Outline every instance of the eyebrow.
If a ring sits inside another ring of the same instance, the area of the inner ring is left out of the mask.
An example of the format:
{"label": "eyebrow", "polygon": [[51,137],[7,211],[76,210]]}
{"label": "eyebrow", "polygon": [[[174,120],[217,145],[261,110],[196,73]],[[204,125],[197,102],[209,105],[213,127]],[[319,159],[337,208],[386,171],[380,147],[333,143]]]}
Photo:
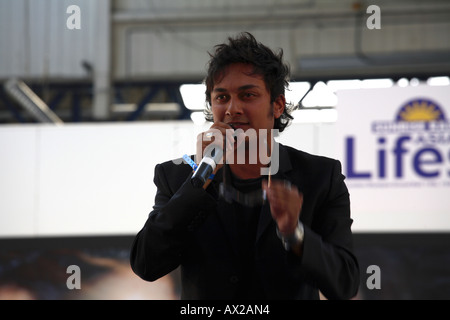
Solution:
{"label": "eyebrow", "polygon": [[[260,88],[260,86],[252,84],[247,84],[249,85],[244,85],[238,88],[238,91],[244,91],[250,89],[256,88]],[[224,88],[220,88],[215,88],[214,87],[213,92],[227,92],[228,90]]]}

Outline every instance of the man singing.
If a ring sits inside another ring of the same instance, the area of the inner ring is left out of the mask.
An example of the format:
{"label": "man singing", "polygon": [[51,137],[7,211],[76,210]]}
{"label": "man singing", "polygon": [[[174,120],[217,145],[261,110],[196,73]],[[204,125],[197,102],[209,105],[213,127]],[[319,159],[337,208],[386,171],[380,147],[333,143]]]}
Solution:
{"label": "man singing", "polygon": [[352,239],[349,195],[339,161],[309,154],[274,142],[274,132],[282,132],[292,118],[284,94],[288,85],[289,69],[284,63],[282,49],[277,53],[260,43],[250,33],[243,33],[225,43],[216,46],[209,62],[206,80],[206,119],[214,122],[208,131],[200,135],[196,160],[201,160],[207,147],[216,145],[224,149],[224,155],[202,186],[192,183],[193,170],[196,166],[190,158],[183,162],[169,161],[156,166],[154,179],[157,189],[154,206],[144,226],[134,240],[130,258],[133,271],[144,280],[154,281],[180,266],[182,286],[181,299],[319,299],[319,290],[327,299],[349,299],[356,295],[359,284],[359,267],[352,250]]}

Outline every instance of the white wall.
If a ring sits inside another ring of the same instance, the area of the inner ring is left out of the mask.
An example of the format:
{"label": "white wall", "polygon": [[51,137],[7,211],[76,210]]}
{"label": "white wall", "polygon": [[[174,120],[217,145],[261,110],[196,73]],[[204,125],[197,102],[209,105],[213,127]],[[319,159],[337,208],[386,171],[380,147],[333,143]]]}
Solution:
{"label": "white wall", "polygon": [[[153,183],[154,167],[157,163],[194,153],[196,137],[203,127],[193,125],[190,121],[173,122],[122,123],[112,124],[70,124],[58,127],[46,125],[8,125],[0,127],[0,149],[2,153],[0,160],[0,237],[79,235],[134,234],[142,227],[152,207],[156,189]],[[311,152],[332,153],[333,144],[325,132],[321,138],[322,129],[330,130],[334,125],[293,124],[286,132],[281,134],[279,141]],[[317,150],[316,145],[322,146]]]}
{"label": "white wall", "polygon": [[[153,205],[156,189],[153,183],[154,168],[157,163],[195,153],[196,136],[208,126],[196,126],[190,121],[166,122],[155,122],[86,124],[67,124],[61,127],[46,125],[6,125],[0,127],[0,195],[0,237],[103,235],[128,235],[137,233],[142,227]],[[429,191],[425,185],[419,189],[408,188],[400,190],[390,188],[379,190],[374,199],[375,187],[361,188],[358,181],[347,179],[352,203],[353,231],[358,232],[438,231],[447,233],[450,229],[450,217],[448,213],[448,198],[444,195],[449,186],[437,192],[434,186]],[[342,143],[337,123],[293,123],[277,140],[284,144],[312,153],[340,159],[345,173],[345,160],[342,154]],[[433,206],[427,205],[430,201],[423,197],[430,192],[433,196]],[[421,210],[409,209],[414,202],[419,200]],[[369,164],[365,162],[357,164],[365,168]],[[407,198],[414,193],[414,199]],[[344,115],[339,115],[340,122]]]}
{"label": "white wall", "polygon": [[0,163],[1,176],[0,189],[2,196],[0,215],[0,235],[5,236],[105,234],[120,234],[134,232],[144,221],[151,208],[155,189],[152,182],[154,167],[156,163],[175,156],[173,147],[176,141],[183,141],[179,128],[186,124],[152,123],[140,124],[66,125],[62,127],[36,125],[22,126],[5,126],[0,128],[0,145],[2,152]]}

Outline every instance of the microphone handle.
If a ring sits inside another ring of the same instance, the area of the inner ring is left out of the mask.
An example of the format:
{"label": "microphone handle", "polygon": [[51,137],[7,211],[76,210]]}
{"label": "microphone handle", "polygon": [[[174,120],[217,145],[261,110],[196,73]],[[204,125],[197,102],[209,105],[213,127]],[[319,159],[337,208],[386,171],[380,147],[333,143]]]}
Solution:
{"label": "microphone handle", "polygon": [[209,162],[201,160],[202,161],[195,172],[191,179],[191,183],[192,183],[194,187],[198,188],[202,187],[205,183],[207,179],[211,174],[216,166],[214,162],[211,158],[206,158],[203,160],[207,159],[214,163],[214,168]]}
{"label": "microphone handle", "polygon": [[199,188],[204,186],[210,176],[216,168],[218,162],[222,160],[223,151],[216,146],[214,146],[208,150],[210,156],[205,156],[202,160],[191,178],[191,182],[195,188]]}

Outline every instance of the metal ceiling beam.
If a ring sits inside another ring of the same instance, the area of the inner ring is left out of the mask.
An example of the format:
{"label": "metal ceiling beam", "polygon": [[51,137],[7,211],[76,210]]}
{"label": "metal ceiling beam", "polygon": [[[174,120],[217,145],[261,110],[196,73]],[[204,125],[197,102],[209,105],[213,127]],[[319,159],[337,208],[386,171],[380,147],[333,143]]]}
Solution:
{"label": "metal ceiling beam", "polygon": [[[237,10],[232,8],[228,10],[220,10],[216,7],[183,9],[183,10],[172,9],[147,11],[120,11],[113,13],[112,19],[115,24],[137,24],[179,27],[202,27],[222,25],[273,24],[314,23],[325,20],[353,21],[353,18],[365,13],[366,6],[354,7],[347,5],[325,7],[321,6],[302,7],[292,6],[273,6],[271,11],[264,7],[245,10]],[[382,7],[382,13],[383,21],[395,22],[396,18],[404,18],[403,22],[413,23],[422,22],[436,22],[436,17],[447,22],[450,15],[450,2],[442,2],[429,4],[425,2],[421,4],[414,2],[409,6],[404,1],[400,4],[390,4]],[[417,16],[418,20],[411,17]]]}
{"label": "metal ceiling beam", "polygon": [[7,93],[26,110],[33,116],[33,118],[42,123],[46,123],[58,125],[62,125],[63,121],[52,111],[42,99],[38,96],[22,81],[15,79],[11,79],[6,82],[4,86]]}

